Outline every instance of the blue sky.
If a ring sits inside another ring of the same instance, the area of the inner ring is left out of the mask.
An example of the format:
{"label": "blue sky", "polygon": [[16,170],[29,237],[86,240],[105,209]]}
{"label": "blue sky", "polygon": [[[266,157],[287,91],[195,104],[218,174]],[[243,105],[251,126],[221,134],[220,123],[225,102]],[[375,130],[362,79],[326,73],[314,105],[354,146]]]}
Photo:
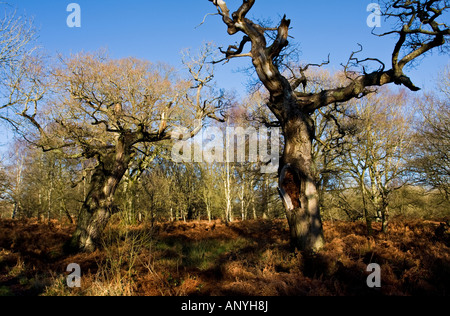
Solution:
{"label": "blue sky", "polygon": [[[226,47],[239,41],[243,35],[229,36],[226,32],[226,28],[219,16],[209,16],[202,26],[197,27],[202,21],[206,14],[216,12],[215,7],[207,0],[174,1],[116,0],[8,0],[10,4],[17,7],[19,13],[33,18],[35,24],[39,31],[39,44],[51,55],[58,53],[66,54],[107,48],[112,58],[132,56],[156,62],[160,60],[179,67],[181,58],[180,52],[187,48],[197,49],[205,42],[213,41],[218,46]],[[352,50],[358,49],[358,42],[365,48],[361,58],[376,57],[384,61],[388,66],[395,38],[380,38],[373,36],[365,21],[370,13],[365,10],[373,0],[325,0],[321,1],[287,0],[258,0],[250,14],[250,18],[263,19],[271,18],[276,24],[285,13],[292,21],[291,41],[300,44],[301,59],[311,63],[319,63],[327,59],[328,54],[332,54],[330,68],[338,70],[341,64],[346,62]],[[250,59],[234,60],[225,66],[218,65],[216,78],[220,87],[237,90],[241,94],[245,93],[246,75],[242,73],[235,73],[238,68],[250,65]],[[448,56],[439,56],[435,54],[422,62],[417,69],[411,69],[408,73],[417,85],[424,88],[431,88],[436,72],[447,64],[449,60]],[[70,2],[77,2],[81,8],[81,28],[69,28],[65,22],[70,13],[65,11]],[[236,9],[243,0],[228,0],[230,10]],[[388,30],[389,25],[383,21],[381,30]]]}
{"label": "blue sky", "polygon": [[[214,7],[208,0],[193,0],[189,1],[101,0],[10,0],[9,3],[18,8],[19,12],[33,18],[39,30],[39,42],[50,54],[97,50],[101,48],[107,48],[113,58],[131,56],[156,61],[164,61],[178,66],[180,62],[180,50],[187,48],[197,49],[206,41],[213,41],[219,46],[226,46],[239,41],[243,35],[228,36],[224,25],[218,16],[210,16],[202,26],[198,27],[206,14],[216,12]],[[380,58],[389,65],[389,60],[395,38],[378,38],[372,35],[366,21],[368,14],[366,7],[374,0],[324,0],[319,2],[296,0],[258,0],[250,16],[259,19],[271,18],[276,24],[284,13],[292,20],[292,41],[300,44],[303,60],[314,63],[320,63],[331,53],[331,67],[339,69],[341,63],[346,62],[352,50],[356,50],[359,42],[365,47],[362,56]],[[232,72],[242,66],[250,65],[250,59],[234,61],[224,66],[219,66],[217,71],[221,80],[220,84],[227,88],[235,88],[240,91],[245,79],[245,75]],[[410,74],[418,86],[426,86],[436,69],[440,68],[448,62],[448,56],[439,56],[435,54]],[[70,2],[78,2],[82,11],[82,28],[69,28],[66,24],[67,15],[66,8]],[[230,10],[236,9],[243,0],[228,0]],[[388,24],[382,21],[383,31],[388,29]]]}

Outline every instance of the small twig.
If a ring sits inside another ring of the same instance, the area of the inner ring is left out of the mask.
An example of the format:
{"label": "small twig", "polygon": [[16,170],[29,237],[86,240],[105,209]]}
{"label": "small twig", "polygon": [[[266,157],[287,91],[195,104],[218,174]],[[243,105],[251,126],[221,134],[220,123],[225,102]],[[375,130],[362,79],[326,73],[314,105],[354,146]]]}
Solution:
{"label": "small twig", "polygon": [[197,26],[194,28],[196,29],[203,25],[205,22],[207,17],[210,16],[215,16],[220,14],[218,13],[209,13],[204,16],[206,17],[204,17],[202,22]]}

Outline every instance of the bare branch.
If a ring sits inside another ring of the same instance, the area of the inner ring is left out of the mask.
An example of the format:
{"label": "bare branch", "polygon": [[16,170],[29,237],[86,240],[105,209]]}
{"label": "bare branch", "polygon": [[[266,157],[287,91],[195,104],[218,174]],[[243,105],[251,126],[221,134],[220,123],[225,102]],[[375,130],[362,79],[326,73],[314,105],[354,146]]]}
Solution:
{"label": "bare branch", "polygon": [[[330,55],[329,53],[327,61],[325,61],[320,64],[307,64],[307,65],[303,67],[299,67],[299,70],[301,77],[294,80],[294,81],[291,85],[294,92],[302,83],[303,89],[303,91],[306,92],[306,88],[308,81],[307,76],[306,78],[305,72],[311,67],[317,67],[319,68],[329,64],[330,62]],[[292,70],[290,71],[292,72],[294,77],[296,76]]]}
{"label": "bare branch", "polygon": [[[220,51],[226,55],[221,61],[228,60],[234,56],[240,57],[245,44],[251,41],[251,53],[245,56],[251,57],[259,78],[270,93],[270,100],[269,107],[279,119],[285,114],[287,109],[281,106],[283,96],[294,96],[298,99],[292,102],[297,103],[300,108],[309,113],[323,106],[337,102],[343,102],[355,98],[360,98],[373,92],[373,87],[393,83],[404,86],[413,91],[419,90],[403,72],[404,68],[407,64],[437,47],[442,47],[446,42],[445,38],[450,34],[447,25],[437,20],[448,8],[446,2],[435,0],[400,0],[387,3],[384,16],[398,20],[399,29],[386,32],[376,36],[384,36],[394,34],[399,34],[399,38],[393,50],[392,57],[392,69],[387,70],[386,65],[379,59],[371,57],[360,59],[355,56],[363,50],[361,44],[359,50],[352,52],[346,65],[343,65],[346,76],[349,80],[347,86],[331,89],[314,94],[298,93],[293,92],[302,84],[306,91],[307,80],[305,73],[306,69],[300,69],[300,76],[291,83],[281,75],[277,65],[274,61],[288,43],[290,21],[284,17],[279,25],[277,36],[269,47],[264,36],[266,29],[245,17],[256,1],[244,1],[239,9],[231,15],[225,1],[217,1],[209,0],[215,4],[228,27],[228,34],[234,34],[240,31],[246,34],[239,48],[231,45],[227,51]],[[378,70],[368,73],[365,64],[369,62],[376,62],[379,66]],[[362,67],[358,72],[351,70],[354,66]],[[401,57],[401,53],[407,48],[411,50]]]}
{"label": "bare branch", "polygon": [[218,13],[210,13],[206,14],[202,22],[197,26],[196,27],[195,29],[199,28],[201,26],[205,23],[207,17],[210,16],[215,16],[220,14]]}

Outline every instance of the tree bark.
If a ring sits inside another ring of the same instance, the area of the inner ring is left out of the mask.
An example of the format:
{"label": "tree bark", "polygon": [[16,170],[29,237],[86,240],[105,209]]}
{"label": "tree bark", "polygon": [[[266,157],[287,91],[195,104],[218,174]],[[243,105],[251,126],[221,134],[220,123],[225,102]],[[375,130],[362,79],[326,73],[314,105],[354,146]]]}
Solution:
{"label": "tree bark", "polygon": [[313,161],[312,154],[312,140],[314,128],[311,120],[300,113],[294,116],[283,126],[286,144],[280,169],[279,183],[280,193],[283,200],[290,229],[291,248],[295,249],[313,251],[319,250],[324,244],[323,230],[319,205],[319,197],[317,186],[312,168]]}
{"label": "tree bark", "polygon": [[225,165],[226,171],[225,169],[225,174],[224,185],[226,205],[225,212],[225,222],[228,223],[233,222],[232,207],[231,185],[230,164],[230,163],[226,161]]}
{"label": "tree bark", "polygon": [[99,159],[99,163],[94,172],[91,179],[91,183],[85,200],[80,210],[77,223],[77,227],[71,239],[66,245],[67,252],[93,252],[101,243],[101,236],[112,214],[115,214],[114,196],[119,184],[128,168],[131,160],[131,156],[130,147],[123,140],[119,140],[115,152],[105,155]]}
{"label": "tree bark", "polygon": [[383,233],[387,233],[388,232],[389,220],[389,204],[386,197],[384,195],[382,198],[382,203],[380,212],[381,214],[381,223],[382,225],[381,230]]}
{"label": "tree bark", "polygon": [[20,209],[19,204],[19,202],[15,202],[14,205],[13,210],[11,215],[11,219],[15,220],[19,209]]}
{"label": "tree bark", "polygon": [[371,236],[373,235],[372,219],[369,213],[368,205],[367,200],[367,190],[364,183],[364,173],[362,173],[360,177],[359,183],[360,187],[362,200],[363,204],[363,215],[366,222],[366,226],[368,235]]}
{"label": "tree bark", "polygon": [[254,67],[259,78],[271,95],[268,105],[270,109],[280,122],[285,139],[285,148],[279,174],[279,190],[283,200],[290,229],[292,247],[300,250],[311,251],[318,251],[324,243],[322,223],[320,215],[318,191],[312,168],[312,144],[314,137],[314,124],[310,117],[311,110],[310,105],[314,104],[314,100],[301,100],[294,94],[294,90],[289,82],[280,72],[274,61],[288,44],[288,34],[291,21],[283,18],[278,28],[278,36],[272,45],[268,47],[265,35],[265,30],[260,26],[248,20],[245,16],[254,4],[255,1],[244,1],[242,6],[230,18],[228,9],[225,2],[214,2],[228,27],[228,33],[233,34],[240,31],[246,34],[241,43],[241,47],[236,51],[231,45],[226,54],[226,58],[232,58],[239,55],[247,42],[251,42],[251,56]]}
{"label": "tree bark", "polygon": [[69,221],[70,224],[74,224],[74,223],[73,219],[66,206],[64,201],[61,201],[60,207],[61,209],[64,213]]}

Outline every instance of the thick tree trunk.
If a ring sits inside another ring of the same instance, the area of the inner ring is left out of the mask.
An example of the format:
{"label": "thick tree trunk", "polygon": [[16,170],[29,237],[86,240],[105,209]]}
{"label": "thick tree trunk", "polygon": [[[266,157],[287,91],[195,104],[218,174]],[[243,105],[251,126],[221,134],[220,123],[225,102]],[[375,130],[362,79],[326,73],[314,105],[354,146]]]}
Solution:
{"label": "thick tree trunk", "polygon": [[[92,252],[100,245],[101,235],[108,222],[111,215],[111,211],[106,200],[98,201],[101,203],[94,202],[93,198],[85,202],[82,207],[80,213],[78,220],[77,228],[70,242],[70,250],[80,252]],[[93,204],[93,210],[88,204]],[[100,207],[100,203],[105,206]]]}
{"label": "thick tree trunk", "polygon": [[115,212],[114,201],[114,196],[118,186],[129,166],[130,158],[129,148],[124,143],[119,141],[114,154],[105,155],[96,168],[92,176],[91,183],[87,196],[81,208],[77,223],[77,227],[71,239],[66,246],[66,250],[72,252],[93,252],[101,243],[101,236],[111,216]]}
{"label": "thick tree trunk", "polygon": [[298,112],[295,117],[291,117],[284,126],[284,132],[286,144],[283,158],[283,162],[280,168],[279,186],[281,195],[286,209],[286,213],[290,229],[291,247],[304,251],[317,251],[324,246],[323,228],[320,213],[319,200],[319,196],[312,168],[313,160],[311,151],[312,147],[313,128],[312,121]]}

